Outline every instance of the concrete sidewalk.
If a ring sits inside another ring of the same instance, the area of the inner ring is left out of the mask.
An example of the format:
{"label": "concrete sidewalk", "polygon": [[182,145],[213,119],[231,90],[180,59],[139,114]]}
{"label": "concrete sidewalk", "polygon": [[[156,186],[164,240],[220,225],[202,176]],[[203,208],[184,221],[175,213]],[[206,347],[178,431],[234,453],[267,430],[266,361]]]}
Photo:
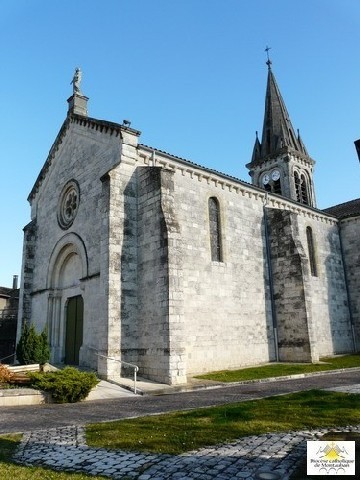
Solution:
{"label": "concrete sidewalk", "polygon": [[92,390],[88,396],[85,401],[102,400],[117,398],[128,397],[134,396],[134,393],[128,389],[123,388],[119,385],[102,380],[101,380],[97,386]]}
{"label": "concrete sidewalk", "polygon": [[217,381],[193,378],[189,378],[187,384],[177,385],[170,385],[158,383],[139,377],[135,384],[133,379],[122,377],[111,382],[101,381],[95,390],[94,389],[86,400],[94,400],[110,398],[118,398],[124,396],[130,392],[134,393],[134,389],[138,395],[162,395],[186,392],[191,392],[199,390],[222,388],[238,385],[264,384],[268,383],[322,376],[331,375],[335,373],[360,372],[360,367],[353,367],[355,368],[342,369],[308,373],[265,378],[261,379],[226,383]]}
{"label": "concrete sidewalk", "polygon": [[[269,383],[294,379],[301,379],[313,377],[330,375],[338,373],[343,373],[360,372],[360,367],[353,367],[340,369],[290,375],[286,375],[275,377],[270,377],[259,379],[239,381],[237,382],[224,382],[209,380],[194,378],[195,377],[188,378],[188,384],[172,385],[163,384],[138,377],[136,384],[137,393],[141,395],[145,395],[149,394],[154,395],[158,395],[181,392],[187,392],[197,390],[216,388],[239,385],[248,385],[262,383]],[[134,392],[134,383],[133,379],[125,378],[121,377],[119,380],[115,380],[111,382]]]}

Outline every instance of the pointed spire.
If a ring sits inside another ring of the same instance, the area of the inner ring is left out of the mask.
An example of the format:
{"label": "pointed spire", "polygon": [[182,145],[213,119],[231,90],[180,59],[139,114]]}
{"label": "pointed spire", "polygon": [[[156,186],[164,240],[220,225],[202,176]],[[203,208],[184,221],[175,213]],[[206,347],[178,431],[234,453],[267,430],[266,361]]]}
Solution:
{"label": "pointed spire", "polygon": [[261,145],[258,136],[258,131],[256,131],[256,137],[255,144],[253,150],[252,158],[251,163],[253,163],[260,155],[261,157]]}
{"label": "pointed spire", "polygon": [[265,103],[265,108],[263,128],[261,142],[257,139],[254,146],[253,157],[250,163],[257,163],[266,157],[276,155],[285,148],[291,149],[303,155],[308,156],[306,149],[299,135],[296,134],[291,122],[288,112],[271,68],[272,64],[269,54],[270,47],[266,47],[268,73]]}

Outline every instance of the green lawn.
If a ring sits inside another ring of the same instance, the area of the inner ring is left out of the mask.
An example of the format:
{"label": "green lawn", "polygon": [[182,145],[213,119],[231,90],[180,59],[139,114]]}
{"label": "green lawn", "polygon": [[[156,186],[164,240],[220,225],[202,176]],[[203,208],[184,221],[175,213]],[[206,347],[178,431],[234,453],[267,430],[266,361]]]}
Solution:
{"label": "green lawn", "polygon": [[313,364],[309,363],[303,364],[275,363],[262,366],[245,368],[238,370],[225,370],[197,376],[196,378],[211,380],[222,382],[234,382],[254,380],[274,377],[326,371],[347,368],[360,367],[360,354],[321,358],[319,363]]}
{"label": "green lawn", "polygon": [[83,474],[59,472],[45,468],[39,467],[28,467],[17,465],[12,462],[12,457],[21,439],[22,435],[12,435],[0,435],[0,479],[3,480],[53,480],[104,480],[109,477],[97,476],[92,476]]}
{"label": "green lawn", "polygon": [[223,406],[161,415],[151,416],[128,420],[90,425],[86,428],[86,437],[89,446],[159,453],[180,454],[187,451],[234,440],[240,437],[278,431],[285,431],[338,426],[343,426],[360,423],[360,395],[312,390],[293,394],[273,397]]}

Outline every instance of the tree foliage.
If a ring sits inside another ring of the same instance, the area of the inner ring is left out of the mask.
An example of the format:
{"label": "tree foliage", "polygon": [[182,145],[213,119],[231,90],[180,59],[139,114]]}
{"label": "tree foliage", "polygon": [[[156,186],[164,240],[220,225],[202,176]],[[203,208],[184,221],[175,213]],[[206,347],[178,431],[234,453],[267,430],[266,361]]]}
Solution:
{"label": "tree foliage", "polygon": [[17,358],[20,364],[29,364],[38,363],[42,365],[49,361],[50,355],[50,350],[48,341],[47,328],[44,329],[41,334],[37,334],[33,323],[29,326],[25,324],[16,349]]}

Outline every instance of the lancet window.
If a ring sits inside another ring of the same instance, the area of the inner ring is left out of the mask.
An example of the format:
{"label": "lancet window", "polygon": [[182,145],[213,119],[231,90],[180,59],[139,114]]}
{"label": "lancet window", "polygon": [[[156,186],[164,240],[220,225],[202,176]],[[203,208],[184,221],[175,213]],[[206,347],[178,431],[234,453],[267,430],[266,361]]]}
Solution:
{"label": "lancet window", "polygon": [[308,183],[306,177],[304,173],[299,174],[296,170],[294,173],[295,190],[296,194],[296,198],[298,202],[307,205],[309,205],[309,196]]}
{"label": "lancet window", "polygon": [[209,218],[210,239],[211,257],[211,261],[222,262],[222,253],[221,236],[220,213],[219,203],[216,197],[211,197],[208,202]]}
{"label": "lancet window", "polygon": [[307,241],[309,258],[310,267],[311,275],[313,276],[317,276],[317,269],[315,253],[315,248],[313,234],[311,227],[307,227],[306,230]]}

